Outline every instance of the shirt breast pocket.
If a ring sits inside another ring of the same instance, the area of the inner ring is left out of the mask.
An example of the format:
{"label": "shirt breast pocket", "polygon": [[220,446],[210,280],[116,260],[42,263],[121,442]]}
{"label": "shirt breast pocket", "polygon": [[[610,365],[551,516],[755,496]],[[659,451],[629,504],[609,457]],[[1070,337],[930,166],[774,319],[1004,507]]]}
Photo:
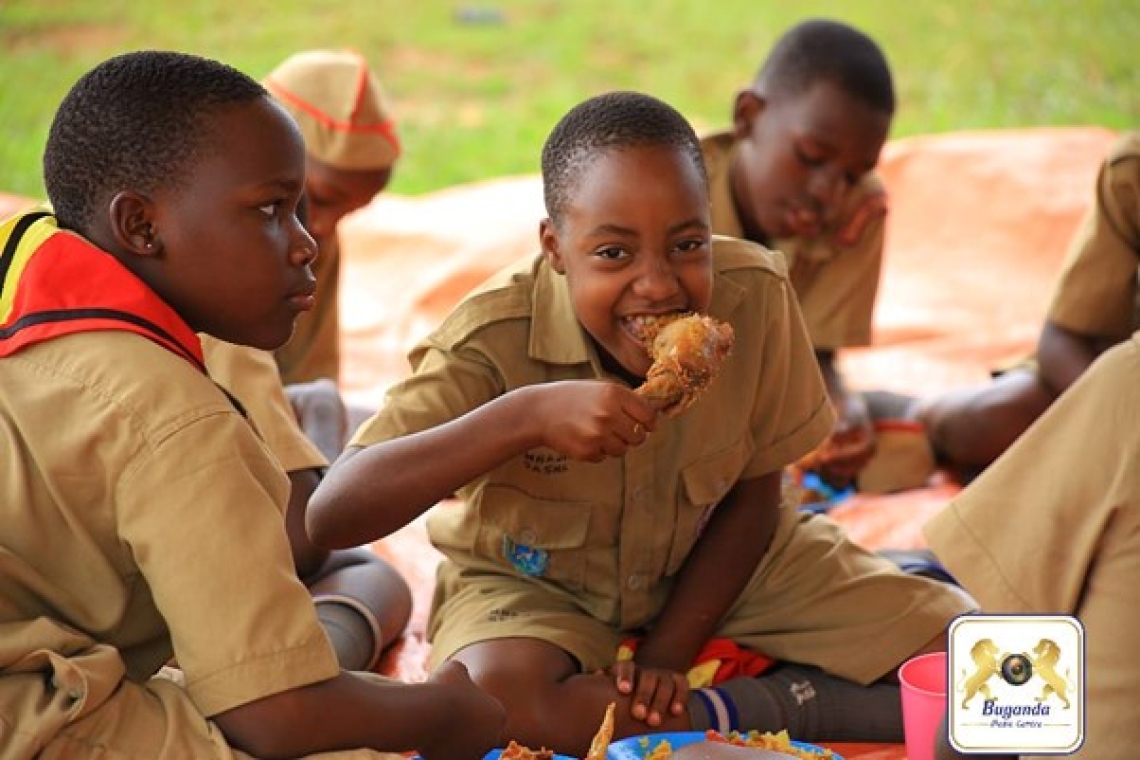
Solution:
{"label": "shirt breast pocket", "polygon": [[516,572],[553,582],[567,589],[579,590],[583,588],[587,562],[587,544],[592,508],[588,502],[558,501],[544,500],[504,485],[491,485],[484,496],[478,551],[510,566]]}
{"label": "shirt breast pocket", "polygon": [[751,438],[743,437],[724,449],[695,461],[681,470],[677,509],[677,523],[667,565],[667,575],[671,576],[678,572],[699,537],[717,505],[729,492],[737,481],[754,451]]}

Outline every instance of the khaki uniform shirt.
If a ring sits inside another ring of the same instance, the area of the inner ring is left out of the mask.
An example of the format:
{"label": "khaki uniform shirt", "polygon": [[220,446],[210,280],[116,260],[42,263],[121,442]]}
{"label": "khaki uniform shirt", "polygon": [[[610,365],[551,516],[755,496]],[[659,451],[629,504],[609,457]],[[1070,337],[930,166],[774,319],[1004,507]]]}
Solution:
{"label": "khaki uniform shirt", "polygon": [[1000,458],[925,527],[929,544],[950,572],[974,595],[984,612],[1075,614],[1086,630],[1086,742],[1075,758],[1132,758],[1140,739],[1135,699],[1140,679],[1140,659],[1134,642],[1140,619],[1135,583],[1140,579],[1140,467],[1140,428],[1135,424],[1140,412],[1140,340],[1140,333],[1109,350]]}
{"label": "khaki uniform shirt", "polygon": [[206,335],[201,335],[203,351],[208,370],[212,378],[240,402],[254,426],[286,472],[328,467],[327,460],[305,434],[298,422],[285,392],[272,354],[258,349],[226,343]]}
{"label": "khaki uniform shirt", "polygon": [[[771,241],[771,247],[783,253],[787,259],[791,282],[797,295],[813,346],[821,350],[870,345],[872,340],[873,314],[878,291],[883,254],[886,207],[886,190],[877,175],[868,174],[847,194],[835,222],[814,239],[790,238]],[[701,144],[709,177],[713,232],[741,238],[744,234],[732,195],[729,176],[734,144],[732,133],[724,132],[703,137]]]}
{"label": "khaki uniform shirt", "polygon": [[1137,278],[1140,267],[1140,131],[1121,136],[1111,149],[1098,174],[1095,199],[1069,247],[1067,258],[1049,308],[1048,317],[1055,324],[1081,334],[1106,337],[1106,343],[1114,343],[1127,338],[1136,327]]}
{"label": "khaki uniform shirt", "polygon": [[[719,237],[714,243],[714,285],[709,314],[731,323],[736,332],[735,347],[721,373],[695,405],[677,418],[664,419],[644,445],[599,463],[576,462],[550,449],[533,449],[488,472],[460,490],[461,505],[432,511],[427,522],[432,540],[457,565],[479,571],[533,578],[552,592],[572,595],[588,615],[629,630],[653,620],[669,594],[671,581],[690,552],[712,510],[736,482],[774,472],[813,449],[830,431],[834,416],[780,256],[751,243]],[[571,379],[613,378],[602,369],[596,350],[576,319],[565,280],[541,256],[503,273],[461,303],[442,325],[412,351],[413,376],[392,389],[383,408],[359,429],[350,445],[365,446],[440,425],[521,386]]]}
{"label": "khaki uniform shirt", "polygon": [[275,693],[336,676],[339,667],[304,586],[297,579],[282,523],[289,483],[275,460],[221,391],[183,359],[141,337],[123,332],[86,332],[38,344],[0,362],[0,446],[3,450],[0,496],[0,756],[28,758],[71,724],[109,704],[123,680],[146,682],[174,655],[185,675],[185,690],[200,714],[208,717]]}
{"label": "khaki uniform shirt", "polygon": [[284,384],[289,385],[326,378],[338,381],[340,376],[340,347],[339,302],[341,259],[339,240],[334,234],[321,248],[312,268],[317,281],[317,296],[315,309],[299,315],[292,338],[274,354]]}

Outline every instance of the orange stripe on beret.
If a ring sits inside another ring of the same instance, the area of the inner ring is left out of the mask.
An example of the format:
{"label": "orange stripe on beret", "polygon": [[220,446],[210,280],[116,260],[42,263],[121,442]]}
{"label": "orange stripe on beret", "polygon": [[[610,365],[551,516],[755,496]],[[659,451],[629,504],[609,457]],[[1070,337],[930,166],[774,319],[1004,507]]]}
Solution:
{"label": "orange stripe on beret", "polygon": [[383,89],[362,56],[352,50],[309,50],[290,56],[263,80],[266,87],[298,123],[309,153],[318,160],[337,168],[352,170],[377,170],[391,168],[401,154],[401,146]]}

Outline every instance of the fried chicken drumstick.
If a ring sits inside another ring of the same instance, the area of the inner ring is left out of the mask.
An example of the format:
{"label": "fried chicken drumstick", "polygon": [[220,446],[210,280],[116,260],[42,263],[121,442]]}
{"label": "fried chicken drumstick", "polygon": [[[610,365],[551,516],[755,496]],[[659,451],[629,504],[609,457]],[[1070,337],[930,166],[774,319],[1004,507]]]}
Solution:
{"label": "fried chicken drumstick", "polygon": [[690,407],[716,376],[730,352],[734,341],[732,326],[705,315],[689,314],[669,320],[659,320],[645,325],[645,339],[652,363],[644,383],[634,391],[667,416],[674,417]]}

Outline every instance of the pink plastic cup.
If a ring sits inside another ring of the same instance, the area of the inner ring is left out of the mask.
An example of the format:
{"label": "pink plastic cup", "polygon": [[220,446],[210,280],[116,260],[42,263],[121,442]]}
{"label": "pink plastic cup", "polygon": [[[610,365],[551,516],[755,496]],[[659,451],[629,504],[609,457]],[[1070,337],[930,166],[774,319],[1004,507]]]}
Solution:
{"label": "pink plastic cup", "polygon": [[947,657],[945,652],[936,652],[917,656],[905,662],[899,669],[899,675],[906,750],[908,760],[933,760],[935,735],[947,710]]}

